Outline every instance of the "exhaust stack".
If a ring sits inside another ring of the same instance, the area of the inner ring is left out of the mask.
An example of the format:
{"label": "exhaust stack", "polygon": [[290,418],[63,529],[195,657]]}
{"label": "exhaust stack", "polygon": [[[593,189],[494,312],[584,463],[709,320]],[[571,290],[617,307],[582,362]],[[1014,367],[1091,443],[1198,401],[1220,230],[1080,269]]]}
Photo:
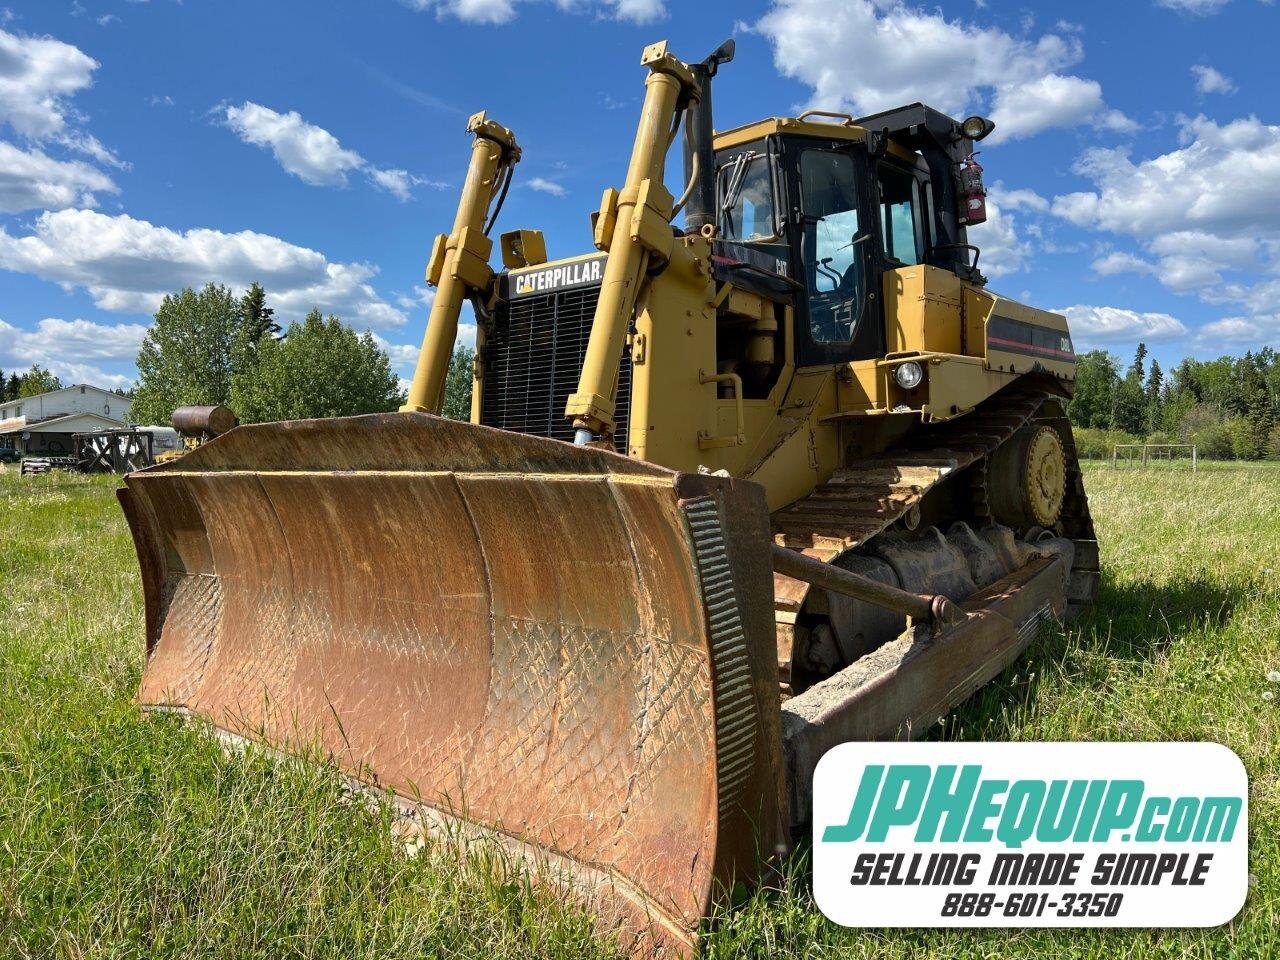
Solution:
{"label": "exhaust stack", "polygon": [[686,207],[684,231],[687,235],[698,234],[706,224],[717,225],[715,169],[713,140],[714,134],[711,82],[720,65],[733,60],[736,44],[732,38],[727,40],[702,62],[690,65],[701,89],[701,97],[686,108],[683,158],[685,183],[695,180],[695,158],[696,162],[696,178]]}

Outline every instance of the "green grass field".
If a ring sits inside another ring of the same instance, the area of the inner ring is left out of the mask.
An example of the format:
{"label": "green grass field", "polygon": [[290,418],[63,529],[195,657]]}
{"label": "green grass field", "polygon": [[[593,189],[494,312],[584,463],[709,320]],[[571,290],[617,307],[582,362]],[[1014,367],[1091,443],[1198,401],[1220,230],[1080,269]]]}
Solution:
{"label": "green grass field", "polygon": [[[457,873],[440,851],[408,856],[382,815],[351,802],[333,771],[254,756],[230,756],[195,729],[166,718],[143,719],[131,704],[142,660],[141,602],[131,545],[108,479],[56,476],[20,479],[11,469],[0,483],[0,958],[180,958],[607,957],[611,948],[591,937],[588,919],[516,879]],[[851,932],[831,926],[813,907],[802,862],[781,890],[768,890],[721,918],[705,942],[709,957],[969,958],[1280,957],[1280,686],[1265,677],[1280,666],[1280,469],[1210,466],[1193,479],[1184,469],[1146,472],[1089,466],[1086,478],[1102,546],[1104,579],[1097,609],[1065,634],[1052,635],[936,730],[940,738],[1005,740],[1213,740],[1239,753],[1251,775],[1251,870],[1256,879],[1243,912],[1229,926],[1205,931]]]}

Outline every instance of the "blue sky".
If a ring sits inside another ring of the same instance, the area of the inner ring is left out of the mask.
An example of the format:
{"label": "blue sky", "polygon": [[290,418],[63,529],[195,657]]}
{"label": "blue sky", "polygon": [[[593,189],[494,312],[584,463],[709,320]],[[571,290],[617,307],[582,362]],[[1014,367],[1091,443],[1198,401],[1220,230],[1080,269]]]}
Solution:
{"label": "blue sky", "polygon": [[888,0],[767,0],[676,4],[673,0],[206,0],[0,0],[0,369],[46,364],[65,379],[121,386],[133,378],[136,349],[162,293],[214,279],[240,289],[257,278],[284,320],[318,306],[380,336],[402,375],[410,372],[428,308],[421,272],[434,233],[448,229],[467,156],[466,116],[479,108],[515,130],[525,151],[500,228],[543,228],[553,257],[589,249],[588,214],[623,174],[643,87],[640,48],[662,37],[685,59],[700,58],[727,35],[738,37],[738,56],[717,82],[717,127],[816,106],[866,113],[920,99],[957,115],[981,110],[999,123],[982,154],[996,215],[970,237],[982,246],[993,288],[1040,306],[1068,311],[1078,343],[1128,356],[1141,338],[1161,360],[1234,353],[1280,341],[1280,60],[1280,9],[1262,0],[1077,0],[1071,4],[962,0],[926,5]]}

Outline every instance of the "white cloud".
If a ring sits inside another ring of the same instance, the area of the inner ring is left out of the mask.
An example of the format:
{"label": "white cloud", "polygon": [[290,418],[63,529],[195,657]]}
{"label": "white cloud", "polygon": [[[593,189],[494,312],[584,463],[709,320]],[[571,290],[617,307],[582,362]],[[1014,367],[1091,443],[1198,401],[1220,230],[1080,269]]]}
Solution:
{"label": "white cloud", "polygon": [[[404,4],[412,9],[424,12],[431,11],[442,17],[451,16],[466,22],[484,24],[500,24],[509,22],[517,17],[517,6],[533,0],[401,0]],[[641,24],[651,23],[666,17],[667,12],[664,0],[553,0],[561,11],[608,16],[618,20]]]}
{"label": "white cloud", "polygon": [[527,187],[535,191],[545,193],[558,198],[561,198],[567,195],[566,189],[560,184],[554,181],[540,177],[534,177],[524,183]]}
{"label": "white cloud", "polygon": [[71,321],[45,317],[33,330],[21,329],[0,319],[0,364],[10,369],[21,368],[37,363],[49,369],[66,383],[85,382],[108,387],[127,386],[130,379],[122,374],[104,372],[100,363],[133,363],[148,327],[141,324],[102,324],[81,319]]}
{"label": "white cloud", "polygon": [[1092,263],[1093,270],[1101,276],[1111,276],[1128,272],[1155,274],[1156,268],[1154,264],[1130,252],[1120,251],[1114,251],[1101,256]]}
{"label": "white cloud", "polygon": [[67,101],[75,94],[91,85],[93,73],[100,64],[74,46],[52,38],[20,36],[0,29],[0,123],[8,123],[18,134],[35,139],[42,139],[61,132],[66,126],[71,109]]}
{"label": "white cloud", "polygon": [[24,151],[11,144],[0,141],[0,212],[13,213],[34,209],[56,210],[74,206],[85,207],[97,206],[97,193],[119,194],[119,189],[110,177],[93,167],[78,161],[63,161],[52,158],[39,150]]}
{"label": "white cloud", "polygon": [[387,353],[394,369],[398,371],[412,371],[416,365],[420,349],[420,344],[395,344],[374,333],[373,337],[375,342],[383,351]]}
{"label": "white cloud", "polygon": [[99,365],[69,361],[57,358],[52,358],[40,364],[58,377],[64,385],[68,385],[84,383],[106,389],[120,388],[125,389],[132,385],[132,379],[127,375],[106,370]]}
{"label": "white cloud", "polygon": [[152,106],[174,106],[175,102],[171,95],[154,95],[149,97],[147,102]]}
{"label": "white cloud", "polygon": [[1082,59],[1083,48],[1077,35],[1046,34],[1035,40],[1013,36],[996,27],[985,27],[946,18],[941,12],[911,6],[901,0],[849,0],[835,5],[826,0],[775,0],[774,6],[753,27],[773,43],[775,65],[784,74],[812,87],[811,106],[867,114],[921,100],[954,116],[989,106],[998,126],[991,141],[1029,136],[1049,127],[1089,124],[1110,129],[1131,130],[1133,122],[1106,106],[1097,82],[1061,73]]}
{"label": "white cloud", "polygon": [[[118,170],[130,167],[96,138],[76,126],[84,119],[68,101],[77,93],[90,86],[98,63],[74,46],[52,38],[17,35],[0,29],[0,125],[6,124],[29,144],[55,145]],[[0,189],[5,195],[3,209],[11,211],[42,205],[55,209],[74,203],[94,204],[93,192],[119,192],[109,177],[84,164],[53,159],[41,150],[24,151],[4,143],[5,155],[14,165],[0,163]]]}
{"label": "white cloud", "polygon": [[[375,333],[373,337],[377,345],[388,354],[393,369],[403,377],[410,378],[415,370],[421,347],[420,343],[399,344],[391,342]],[[476,325],[463,319],[459,321],[457,344],[474,348],[476,339]]]}
{"label": "white cloud", "polygon": [[[1256,315],[1274,315],[1277,303],[1280,303],[1280,279],[1264,279],[1255,283],[1251,279],[1246,281],[1232,280],[1208,287],[1200,292],[1200,297],[1207,302],[1222,304],[1240,304]],[[1272,275],[1278,270],[1273,260],[1270,268]]]}
{"label": "white cloud", "polygon": [[1012,211],[1021,210],[1028,210],[1040,213],[1048,212],[1050,205],[1049,200],[1033,190],[1022,188],[1010,190],[1005,188],[1002,183],[997,183],[990,190],[991,196],[997,198],[1001,208]]}
{"label": "white cloud", "polygon": [[120,17],[112,13],[107,13],[96,18],[96,23],[100,26],[107,26],[113,23],[120,22]]}
{"label": "white cloud", "polygon": [[55,361],[50,362],[47,366],[64,384],[88,384],[106,389],[120,388],[125,389],[133,385],[133,380],[127,375],[107,371],[96,365]]}
{"label": "white cloud", "polygon": [[1095,81],[1053,73],[1028,82],[996,91],[991,117],[997,127],[992,142],[1029,136],[1052,127],[1067,127],[1090,123],[1097,127],[1129,134],[1139,128],[1137,124],[1118,111],[1107,109],[1103,101],[1101,85]]}
{"label": "white cloud", "polygon": [[310,185],[346,186],[348,172],[361,169],[364,165],[364,159],[355,151],[344,149],[336,138],[326,130],[307,122],[296,112],[282,114],[255,103],[247,102],[240,106],[226,106],[224,113],[225,122],[244,142],[269,149],[284,169]]}
{"label": "white cloud", "polygon": [[120,159],[115,153],[100,142],[95,136],[79,131],[69,131],[56,137],[56,143],[72,151],[91,158],[103,165],[120,170],[131,170],[131,164]]}
{"label": "white cloud", "polygon": [[1182,120],[1181,147],[1166,154],[1134,164],[1127,148],[1087,150],[1076,164],[1076,171],[1094,182],[1096,190],[1055,197],[1054,212],[1078,224],[1147,238],[1176,230],[1196,230],[1219,236],[1241,236],[1260,232],[1272,235],[1280,233],[1280,126],[1263,124],[1255,116],[1221,125],[1202,117]]}
{"label": "white cloud", "polygon": [[1267,317],[1246,318],[1242,317],[1231,317],[1204,324],[1196,333],[1197,345],[1207,349],[1220,348],[1230,345],[1248,345],[1255,348],[1262,344],[1277,342],[1280,332],[1280,315],[1274,314]]}
{"label": "white cloud", "polygon": [[1068,319],[1073,338],[1078,344],[1087,346],[1123,342],[1175,340],[1187,334],[1187,328],[1184,323],[1167,313],[1143,312],[1108,306],[1075,305],[1055,311],[1065,315]]}
{"label": "white cloud", "polygon": [[1005,201],[996,195],[988,197],[987,207],[988,219],[984,224],[968,227],[969,241],[979,246],[981,250],[979,267],[983,273],[992,278],[997,278],[1021,271],[1029,265],[1033,245],[1019,234],[1015,218],[1006,212],[1003,205]]}
{"label": "white cloud", "polygon": [[23,363],[40,363],[44,365],[55,359],[78,361],[134,361],[148,328],[145,324],[103,324],[82,319],[70,320],[46,318],[39,321],[34,330],[20,329],[0,320],[0,351]]}
{"label": "white cloud", "polygon": [[1197,92],[1203,95],[1216,94],[1231,94],[1237,91],[1237,86],[1231,79],[1209,65],[1193,65],[1191,69]]}
{"label": "white cloud", "polygon": [[411,198],[412,186],[420,184],[440,185],[417,177],[402,169],[382,169],[371,164],[356,151],[347,149],[328,131],[305,120],[295,110],[283,114],[259,104],[247,101],[240,106],[223,107],[223,120],[244,142],[269,149],[283,169],[312,186],[347,186],[349,173],[362,172],[372,185],[390,193],[403,202]]}
{"label": "white cloud", "polygon": [[0,227],[0,267],[58,283],[65,289],[85,288],[101,309],[131,313],[154,312],[163,296],[187,286],[199,287],[212,280],[241,291],[255,280],[264,284],[279,316],[286,320],[299,318],[314,307],[343,317],[354,324],[375,327],[398,327],[407,321],[404,312],[385,302],[370,285],[377,269],[365,263],[331,263],[321,253],[251,230],[232,234],[206,229],[175,231],[124,215],[108,216],[88,209],[42,213],[30,234],[17,236]]}
{"label": "white cloud", "polygon": [[617,19],[640,24],[650,23],[662,19],[667,15],[664,0],[616,0],[612,5]]}
{"label": "white cloud", "polygon": [[403,0],[405,5],[420,12],[433,11],[439,16],[452,16],[471,23],[485,23],[498,24],[507,22],[515,18],[515,0]]}
{"label": "white cloud", "polygon": [[1156,5],[1182,13],[1197,16],[1206,16],[1217,12],[1231,0],[1155,0]]}
{"label": "white cloud", "polygon": [[1145,245],[1145,250],[1155,258],[1150,260],[1126,251],[1110,252],[1098,258],[1092,265],[1095,272],[1104,277],[1128,272],[1152,275],[1167,287],[1177,292],[1191,292],[1222,283],[1225,271],[1247,271],[1262,268],[1264,245],[1251,238],[1236,238],[1226,239],[1191,231],[1179,231],[1159,236]]}
{"label": "white cloud", "polygon": [[407,201],[411,196],[411,189],[416,180],[413,176],[403,169],[377,169],[369,168],[368,173],[369,179],[378,187],[392,194],[401,201]]}
{"label": "white cloud", "polygon": [[424,307],[429,308],[434,300],[435,292],[433,288],[415,284],[412,295],[401,295],[396,298],[397,303],[405,312],[412,313]]}
{"label": "white cloud", "polygon": [[1125,148],[1088,150],[1076,164],[1076,171],[1094,182],[1094,189],[1054,197],[1052,213],[1079,226],[1126,235],[1138,241],[1141,250],[1108,252],[1094,261],[1094,270],[1102,275],[1132,272],[1149,274],[1177,293],[1197,292],[1204,301],[1241,303],[1256,311],[1274,310],[1274,297],[1280,293],[1280,281],[1262,279],[1280,273],[1280,125],[1266,125],[1253,116],[1222,124],[1201,117],[1181,119],[1180,147],[1165,154],[1135,162]]}
{"label": "white cloud", "polygon": [[[1176,231],[1159,236],[1146,245],[1147,250],[1158,257],[1158,274],[1166,285],[1175,289],[1188,290],[1220,281],[1220,272],[1225,270],[1248,271],[1262,267],[1263,245],[1254,237],[1223,237],[1199,231]],[[1192,279],[1194,274],[1200,279]]]}

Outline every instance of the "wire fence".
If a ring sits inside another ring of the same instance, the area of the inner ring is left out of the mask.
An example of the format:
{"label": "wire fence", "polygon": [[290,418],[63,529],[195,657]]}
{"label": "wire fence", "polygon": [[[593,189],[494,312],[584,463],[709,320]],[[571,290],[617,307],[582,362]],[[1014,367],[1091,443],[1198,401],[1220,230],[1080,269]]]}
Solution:
{"label": "wire fence", "polygon": [[1197,446],[1193,444],[1161,444],[1135,443],[1133,444],[1114,444],[1112,450],[1111,463],[1114,470],[1122,464],[1143,467],[1165,463],[1171,465],[1180,459],[1189,460],[1192,474],[1197,472],[1199,459]]}

